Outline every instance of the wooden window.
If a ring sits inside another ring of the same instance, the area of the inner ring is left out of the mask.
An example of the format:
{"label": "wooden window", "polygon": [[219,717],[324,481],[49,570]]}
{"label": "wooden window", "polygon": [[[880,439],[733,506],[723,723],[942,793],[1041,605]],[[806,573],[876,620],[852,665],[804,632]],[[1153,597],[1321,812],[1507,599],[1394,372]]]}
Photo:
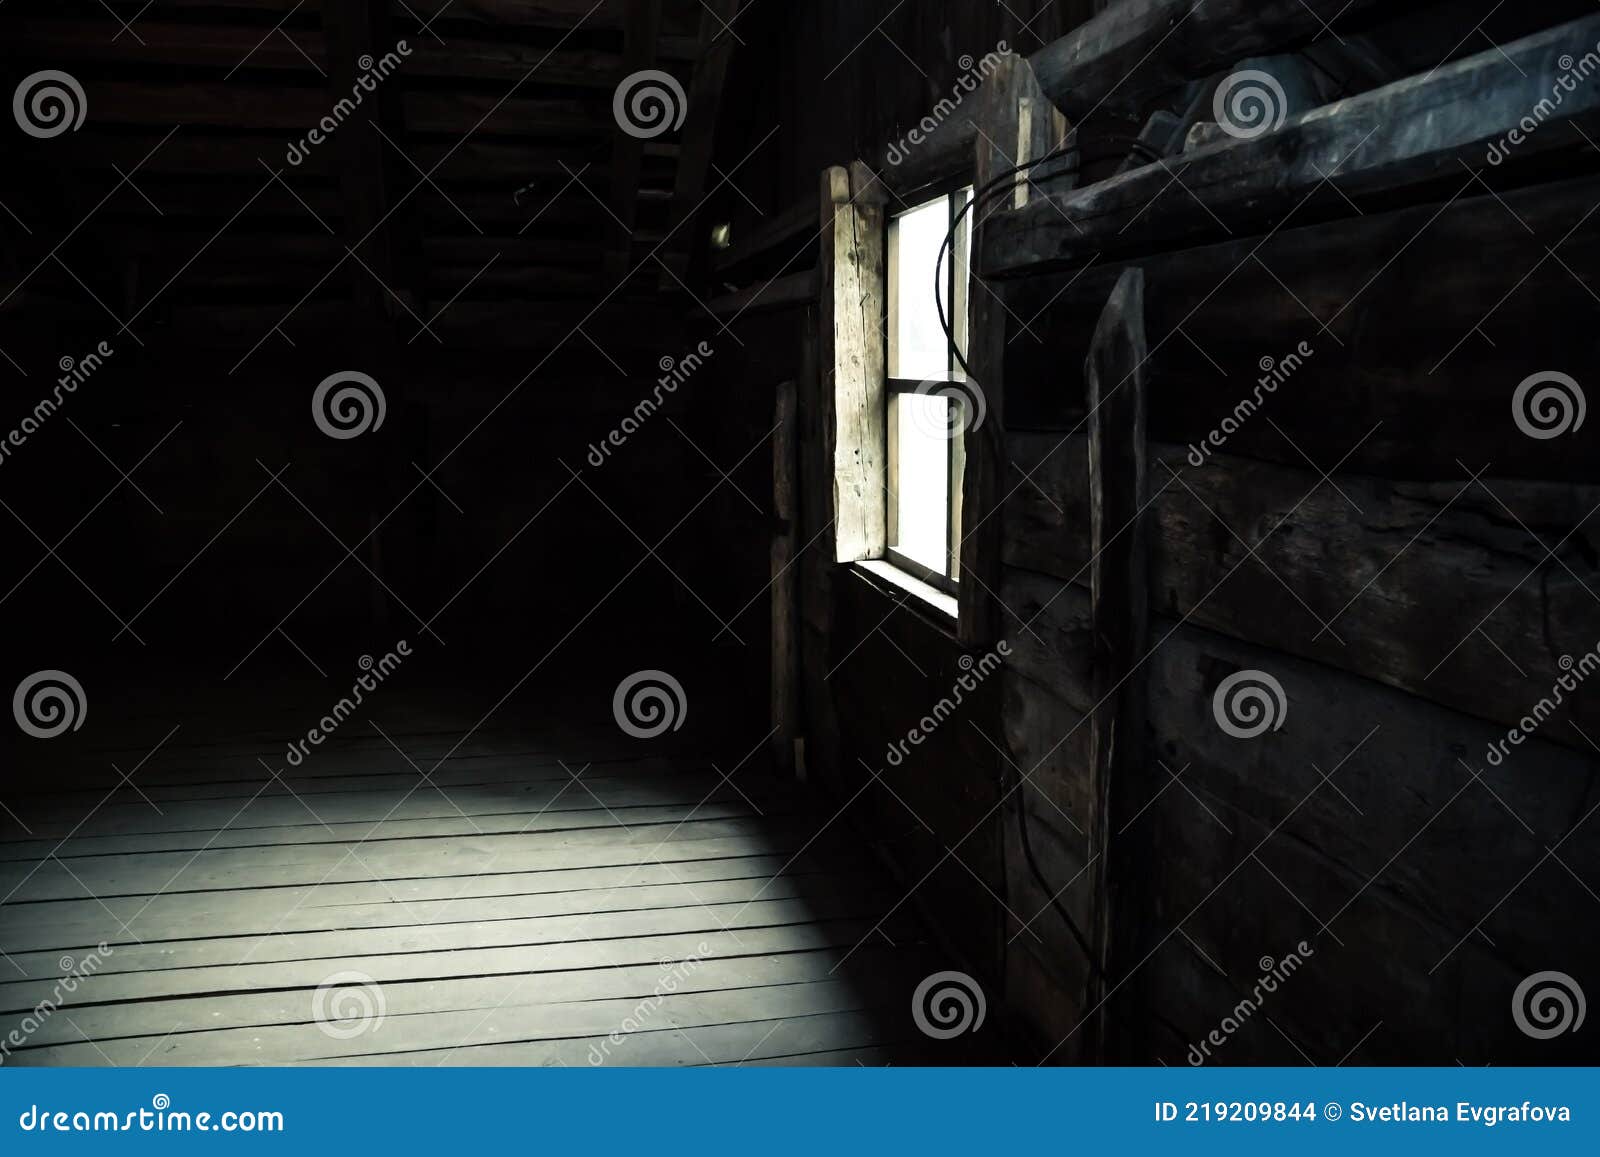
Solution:
{"label": "wooden window", "polygon": [[969,424],[962,363],[967,347],[971,216],[962,212],[972,199],[971,187],[959,188],[889,218],[887,250],[887,369],[884,396],[887,444],[886,513],[886,559],[916,577],[946,592],[953,592],[959,580],[962,478],[965,466],[964,433]]}

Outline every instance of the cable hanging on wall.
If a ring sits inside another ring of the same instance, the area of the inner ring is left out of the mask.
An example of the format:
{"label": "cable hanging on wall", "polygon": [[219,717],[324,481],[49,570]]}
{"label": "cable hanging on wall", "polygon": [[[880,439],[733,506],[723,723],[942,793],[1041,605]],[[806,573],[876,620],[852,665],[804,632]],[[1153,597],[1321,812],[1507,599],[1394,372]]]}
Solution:
{"label": "cable hanging on wall", "polygon": [[[971,370],[957,340],[941,294],[946,259],[952,254],[958,233],[967,216],[1011,195],[1024,181],[1016,179],[1048,165],[1079,153],[1069,166],[1039,178],[1040,183],[1078,174],[1085,163],[1097,163],[1124,159],[1126,152],[1105,151],[1086,158],[1075,144],[1059,146],[1037,160],[1008,168],[978,189],[954,219],[941,247],[935,268],[935,301],[941,326],[963,372],[970,378]],[[1024,792],[1025,780],[1020,770],[1012,766],[1016,781],[1018,830],[1025,860],[1035,881],[1080,949],[1094,977],[1109,985],[1112,981],[1084,932],[1060,900],[1058,891],[1049,884],[1035,854],[1029,828]],[[1110,138],[1155,164],[1162,156],[1145,143],[1131,138]],[[1026,177],[1026,184],[1035,184],[1034,178]]]}
{"label": "cable hanging on wall", "polygon": [[[935,302],[941,327],[955,354],[963,373],[971,377],[971,371],[959,343],[955,341],[952,323],[941,294],[946,259],[952,254],[956,238],[967,216],[991,203],[1009,197],[1023,182],[1014,179],[1051,163],[1080,153],[1070,166],[1046,175],[1038,180],[1047,181],[1077,175],[1083,165],[1124,159],[1125,153],[1108,151],[1089,157],[1083,157],[1077,144],[1059,146],[1039,159],[1006,169],[977,190],[955,218],[940,249],[934,272]],[[1152,163],[1160,162],[1161,155],[1145,143],[1134,138],[1111,137],[1131,151],[1141,154]],[[1032,185],[1036,182],[1030,177],[1026,183]]]}

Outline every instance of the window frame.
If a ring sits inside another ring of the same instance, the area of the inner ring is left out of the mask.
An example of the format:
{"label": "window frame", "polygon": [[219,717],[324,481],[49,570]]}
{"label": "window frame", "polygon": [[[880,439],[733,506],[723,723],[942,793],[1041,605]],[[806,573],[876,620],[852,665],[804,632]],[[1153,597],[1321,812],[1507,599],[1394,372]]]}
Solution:
{"label": "window frame", "polygon": [[952,332],[947,341],[945,383],[961,383],[967,380],[956,351],[964,357],[970,348],[970,249],[973,233],[972,213],[960,217],[973,193],[971,175],[961,174],[916,191],[917,202],[885,217],[885,316],[884,405],[886,437],[885,484],[886,521],[885,560],[920,581],[948,595],[957,595],[961,574],[960,556],[963,525],[963,484],[966,462],[964,402],[958,389],[942,392],[953,409],[946,461],[948,496],[945,505],[945,572],[937,571],[897,551],[899,514],[899,399],[907,394],[924,393],[930,381],[896,376],[899,365],[899,327],[900,287],[898,220],[943,200],[947,207],[947,233],[953,228],[957,233],[945,264],[943,298]]}

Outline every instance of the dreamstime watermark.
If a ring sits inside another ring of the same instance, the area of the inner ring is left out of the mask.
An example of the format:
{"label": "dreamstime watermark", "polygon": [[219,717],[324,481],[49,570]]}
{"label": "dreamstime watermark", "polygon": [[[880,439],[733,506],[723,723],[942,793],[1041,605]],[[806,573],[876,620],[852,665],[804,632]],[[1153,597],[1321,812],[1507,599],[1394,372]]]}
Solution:
{"label": "dreamstime watermark", "polygon": [[1279,731],[1287,720],[1288,704],[1284,688],[1272,674],[1258,670],[1245,670],[1232,675],[1219,685],[1213,697],[1213,714],[1220,728],[1227,734],[1238,739],[1255,739],[1269,731]]}
{"label": "dreamstime watermark", "polygon": [[985,995],[979,983],[970,975],[957,971],[944,971],[929,976],[918,985],[912,997],[912,1018],[918,1029],[929,1037],[940,1040],[952,1039],[963,1034],[977,1032],[985,1022],[987,1006]]}
{"label": "dreamstime watermark", "polygon": [[350,440],[382,428],[386,415],[386,397],[379,383],[369,375],[358,371],[342,371],[327,378],[318,385],[312,397],[312,413],[315,424],[326,436],[339,440]]}
{"label": "dreamstime watermark", "polygon": [[1564,104],[1566,96],[1576,92],[1581,83],[1589,81],[1600,69],[1600,43],[1578,60],[1569,54],[1560,57],[1557,65],[1564,71],[1553,83],[1550,96],[1541,100],[1504,136],[1490,143],[1486,159],[1491,166],[1500,166],[1516,148],[1527,142],[1539,129]]}
{"label": "dreamstime watermark", "polygon": [[311,1009],[313,1020],[324,1034],[335,1040],[349,1040],[377,1030],[386,1018],[387,1007],[384,989],[374,978],[363,972],[349,970],[335,973],[326,978],[313,993]]}
{"label": "dreamstime watermark", "polygon": [[25,1133],[181,1133],[200,1132],[249,1133],[260,1132],[283,1133],[286,1127],[282,1111],[228,1110],[220,1112],[171,1110],[171,1096],[158,1092],[151,1100],[151,1107],[121,1112],[103,1110],[52,1111],[32,1104],[18,1116],[18,1127]]}
{"label": "dreamstime watermark", "polygon": [[953,441],[967,433],[981,429],[988,417],[987,395],[979,384],[970,380],[933,379],[922,383],[912,392],[913,396],[946,400],[948,404],[942,410],[918,405],[912,411],[912,422],[919,432],[931,438]]}
{"label": "dreamstime watermark", "polygon": [[687,701],[684,689],[677,679],[664,671],[644,670],[631,675],[619,684],[613,696],[613,711],[616,722],[625,733],[636,739],[651,739],[682,728],[687,716]]}
{"label": "dreamstime watermark", "polygon": [[1270,957],[1263,957],[1258,963],[1262,974],[1254,986],[1251,993],[1239,1002],[1221,1022],[1198,1044],[1191,1044],[1187,1056],[1188,1063],[1195,1068],[1202,1065],[1210,1058],[1214,1049],[1219,1049],[1261,1009],[1266,997],[1276,993],[1281,985],[1303,966],[1306,959],[1314,955],[1314,949],[1303,939],[1282,961],[1275,961]]}
{"label": "dreamstime watermark", "polygon": [[77,679],[65,672],[57,670],[43,670],[27,677],[17,687],[13,697],[13,716],[23,732],[36,739],[53,739],[82,727],[87,715],[87,699],[83,688]]}
{"label": "dreamstime watermark", "polygon": [[1258,365],[1263,374],[1258,380],[1252,395],[1241,400],[1230,414],[1198,444],[1190,444],[1188,460],[1194,468],[1202,467],[1213,452],[1224,448],[1229,440],[1262,408],[1266,400],[1299,371],[1315,355],[1315,348],[1303,340],[1292,352],[1280,359],[1263,357]]}
{"label": "dreamstime watermark", "polygon": [[[621,1046],[636,1032],[644,1029],[659,1009],[667,996],[671,995],[701,967],[710,950],[707,944],[703,942],[697,946],[694,954],[674,964],[669,972],[656,983],[650,996],[641,1000],[619,1026],[598,1045],[591,1045],[588,1056],[589,1065],[597,1067],[609,1061],[613,1049]],[[671,962],[663,962],[664,969]]]}
{"label": "dreamstime watermark", "polygon": [[1512,998],[1512,1017],[1518,1028],[1529,1037],[1543,1040],[1578,1031],[1583,1025],[1586,1015],[1586,1001],[1582,989],[1572,976],[1558,971],[1544,971],[1528,977],[1519,984]]}
{"label": "dreamstime watermark", "polygon": [[1509,748],[1520,746],[1544,724],[1566,700],[1566,696],[1576,692],[1591,676],[1600,671],[1600,643],[1595,648],[1575,661],[1570,655],[1563,655],[1557,664],[1563,672],[1552,687],[1549,695],[1542,697],[1504,738],[1490,743],[1485,757],[1491,766],[1500,767],[1510,753]]}
{"label": "dreamstime watermark", "polygon": [[622,448],[632,436],[638,433],[663,406],[667,398],[673,395],[714,356],[714,348],[703,340],[695,349],[679,360],[664,356],[658,364],[662,374],[650,396],[641,400],[629,415],[600,442],[590,445],[587,460],[596,470],[605,465],[614,450]]}
{"label": "dreamstime watermark", "polygon": [[1549,441],[1581,430],[1586,419],[1587,404],[1584,390],[1572,376],[1556,371],[1545,371],[1533,375],[1523,381],[1514,393],[1512,406],[1514,422],[1524,435],[1535,440]]}
{"label": "dreamstime watermark", "polygon": [[0,464],[4,464],[14,450],[21,447],[61,408],[67,397],[76,393],[77,389],[88,381],[115,352],[109,342],[101,341],[91,352],[78,359],[67,356],[60,360],[57,367],[63,372],[51,394],[39,400],[30,412],[0,443]]}
{"label": "dreamstime watermark", "polygon": [[53,983],[51,993],[36,1005],[0,1041],[0,1066],[15,1049],[23,1048],[28,1041],[61,1006],[65,999],[75,993],[84,980],[96,973],[114,951],[103,941],[80,960],[66,955],[59,959],[59,966],[64,975]]}
{"label": "dreamstime watermark", "polygon": [[412,654],[409,642],[402,639],[392,651],[375,661],[371,656],[363,655],[358,664],[363,673],[352,687],[351,694],[336,703],[329,714],[323,717],[316,726],[309,730],[304,739],[293,741],[288,746],[286,758],[289,765],[295,767],[301,766],[313,747],[318,747],[352,716],[368,695],[376,691],[381,684],[399,668],[403,660]]}
{"label": "dreamstime watermark", "polygon": [[1252,140],[1278,130],[1287,121],[1288,99],[1280,82],[1267,71],[1248,69],[1236,72],[1227,77],[1217,89],[1213,103],[1213,111],[1216,122],[1225,133],[1240,140]]}
{"label": "dreamstime watermark", "polygon": [[959,709],[967,695],[975,693],[985,680],[1001,668],[1005,659],[1010,657],[1012,652],[1009,642],[1002,639],[992,651],[975,660],[969,655],[962,655],[957,663],[965,673],[958,678],[949,695],[939,701],[930,712],[908,731],[904,739],[891,742],[887,749],[886,760],[891,767],[899,767],[910,753],[910,748],[919,746]]}
{"label": "dreamstime watermark", "polygon": [[87,99],[82,87],[74,77],[59,70],[45,70],[32,74],[21,81],[14,93],[13,110],[16,122],[24,133],[38,139],[50,139],[81,128],[87,113]]}
{"label": "dreamstime watermark", "polygon": [[644,70],[629,75],[618,86],[614,93],[613,111],[616,122],[624,133],[641,140],[654,139],[681,128],[687,116],[688,100],[682,84],[669,73],[657,70]]}
{"label": "dreamstime watermark", "polygon": [[957,62],[963,73],[957,80],[949,96],[942,98],[930,113],[889,148],[885,158],[890,167],[898,167],[918,148],[927,142],[945,122],[955,115],[967,97],[977,92],[983,83],[998,71],[1006,55],[1010,53],[1010,44],[1002,39],[994,50],[977,60],[970,55],[964,55]]}
{"label": "dreamstime watermark", "polygon": [[370,55],[363,55],[358,62],[361,73],[351,91],[351,95],[340,99],[326,116],[300,140],[289,144],[286,160],[291,167],[297,167],[304,162],[314,148],[326,142],[363,103],[366,97],[376,91],[379,84],[397,70],[412,51],[407,41],[403,39],[397,42],[395,48],[376,60]]}

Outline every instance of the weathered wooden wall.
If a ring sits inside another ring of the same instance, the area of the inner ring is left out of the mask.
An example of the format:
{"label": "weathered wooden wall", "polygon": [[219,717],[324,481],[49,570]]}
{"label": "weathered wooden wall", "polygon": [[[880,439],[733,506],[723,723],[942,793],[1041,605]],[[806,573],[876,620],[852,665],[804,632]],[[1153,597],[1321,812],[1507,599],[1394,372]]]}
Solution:
{"label": "weathered wooden wall", "polygon": [[[1025,622],[1005,689],[1004,726],[1012,757],[1036,782],[1026,795],[1037,847],[1081,926],[1094,919],[1096,769],[1091,744],[1100,642],[1091,598],[1093,487],[1085,362],[1100,311],[1127,270],[1143,271],[1148,335],[1149,639],[1136,679],[1147,691],[1149,773],[1112,824],[1112,853],[1143,866],[1131,899],[1117,911],[1103,1007],[1068,933],[1049,915],[1031,927],[1049,936],[1009,958],[1012,998],[1026,1003],[1054,1062],[1087,1058],[1097,1018],[1108,1022],[1108,1059],[1179,1064],[1247,998],[1261,973],[1307,944],[1306,965],[1205,1059],[1210,1063],[1561,1063],[1595,1058],[1581,1033],[1543,1042],[1518,1031],[1511,1007],[1518,983],[1538,971],[1600,976],[1600,942],[1578,927],[1595,916],[1600,697],[1585,683],[1502,760],[1488,754],[1600,640],[1600,480],[1589,426],[1548,441],[1525,436],[1512,415],[1517,385],[1547,370],[1586,376],[1596,264],[1593,159],[1574,148],[1563,160],[1480,182],[1465,169],[1441,197],[1189,247],[1108,259],[1002,286],[1014,322],[1004,380],[1009,454],[1002,603]],[[1213,697],[1240,672],[1266,672],[1284,688],[1278,730],[1236,739],[1219,725]],[[1197,451],[1267,373],[1281,381],[1220,445]],[[1012,906],[1028,910],[1031,875],[1008,856]]]}
{"label": "weathered wooden wall", "polygon": [[[624,63],[625,4],[353,0],[158,4],[150,9],[66,0],[4,5],[0,73],[7,89],[40,68],[67,69],[84,87],[88,112],[78,132],[36,141],[8,126],[0,185],[0,382],[8,431],[53,387],[61,358],[80,359],[107,338],[116,353],[39,435],[0,466],[0,484],[18,546],[0,562],[0,582],[26,633],[103,644],[131,618],[142,639],[242,655],[269,634],[263,657],[301,663],[274,625],[318,655],[306,639],[412,631],[443,608],[436,632],[457,645],[549,647],[573,624],[551,631],[550,605],[588,605],[645,556],[606,612],[627,602],[638,635],[702,610],[646,553],[641,538],[678,569],[715,538],[702,522],[662,539],[704,492],[698,455],[668,423],[691,409],[693,383],[603,468],[585,458],[655,387],[661,360],[689,355],[684,302],[657,295],[657,263],[628,278],[602,267],[617,245],[609,205],[613,91]],[[311,393],[330,373],[367,371],[385,391],[389,414],[380,434],[349,443],[323,438],[312,424]],[[667,232],[680,145],[671,137],[645,143],[634,178],[637,260]],[[351,92],[361,56],[387,53],[403,38],[411,52],[355,117],[292,165],[286,152]],[[657,64],[690,83],[699,57],[700,4],[669,0],[656,42]],[[63,567],[69,566],[111,606],[102,607]],[[150,497],[122,482],[101,449]]]}
{"label": "weathered wooden wall", "polygon": [[[1546,969],[1596,977],[1596,941],[1575,929],[1595,915],[1598,700],[1586,689],[1499,765],[1485,754],[1600,637],[1600,545],[1591,521],[1600,499],[1592,435],[1536,442],[1513,425],[1510,396],[1528,375],[1593,363],[1593,159],[1571,150],[1514,175],[1461,176],[1436,196],[1328,204],[1283,223],[1176,229],[1151,221],[1124,254],[996,285],[1013,317],[1004,358],[1005,463],[1000,619],[1014,656],[989,700],[897,769],[884,768],[883,747],[948,691],[961,652],[952,631],[831,557],[826,381],[809,357],[816,316],[795,303],[735,325],[761,342],[722,367],[722,420],[759,437],[778,381],[798,380],[802,463],[802,704],[808,769],[839,798],[871,802],[865,818],[937,923],[966,950],[1009,1015],[1021,1048],[1056,1063],[1101,1059],[1177,1064],[1234,1010],[1265,968],[1307,945],[1306,965],[1213,1055],[1212,1063],[1556,1063],[1586,1056],[1582,1039],[1535,1041],[1515,1030],[1510,996],[1523,977]],[[805,218],[821,168],[881,153],[950,88],[956,56],[989,52],[1008,31],[980,5],[815,4],[760,25],[786,47],[735,66],[733,105],[749,110],[745,131],[724,129],[718,163],[763,212],[728,192],[716,206],[736,246],[714,268],[730,292],[780,278],[803,299],[817,246]],[[1109,818],[1118,863],[1109,973],[1098,978],[1054,905],[1094,936],[1100,875],[1092,711],[1099,703],[1091,580],[1093,508],[1083,366],[1110,290],[1130,268],[1143,271],[1148,342],[1149,645],[1134,671],[1148,703],[1144,765]],[[1490,3],[1361,12],[1385,54],[1365,88],[1483,50],[1442,33],[1462,19],[1504,43],[1586,10],[1504,11]],[[1245,741],[1218,727],[1212,696],[1231,675],[1267,671],[1288,700],[1282,729]],[[1310,349],[1249,421],[1196,465],[1190,451],[1303,342]],[[1097,5],[1054,11],[1051,38],[1076,27]],[[1040,46],[1011,26],[1012,48],[1027,55]]]}

